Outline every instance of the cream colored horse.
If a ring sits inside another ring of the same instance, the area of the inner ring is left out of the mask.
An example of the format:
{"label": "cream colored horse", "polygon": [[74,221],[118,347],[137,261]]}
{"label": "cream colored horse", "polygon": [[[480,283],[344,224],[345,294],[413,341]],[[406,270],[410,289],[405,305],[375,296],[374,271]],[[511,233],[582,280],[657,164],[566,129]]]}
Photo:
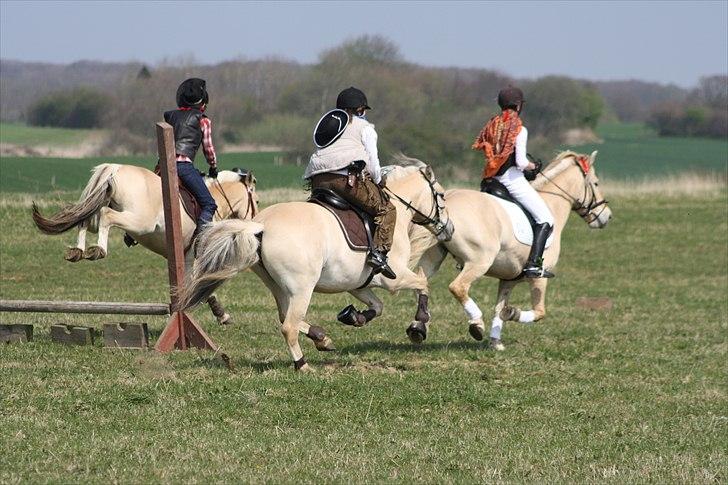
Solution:
{"label": "cream colored horse", "polygon": [[[468,294],[472,283],[484,275],[500,279],[495,314],[491,322],[491,346],[498,350],[505,350],[501,340],[501,332],[504,321],[512,320],[527,323],[537,322],[545,317],[545,296],[548,278],[528,279],[531,289],[532,310],[524,311],[508,306],[508,299],[513,287],[525,279],[519,276],[528,257],[530,246],[516,240],[510,218],[494,196],[473,190],[455,189],[446,192],[449,212],[457,230],[450,241],[437,243],[428,233],[412,227],[413,250],[413,258],[429,278],[437,271],[449,252],[463,269],[449,285],[449,290],[462,305],[469,319],[469,332],[477,340],[482,340],[485,332],[482,312]],[[591,228],[603,228],[611,218],[611,211],[601,193],[594,167],[596,151],[589,157],[566,151],[558,155],[532,184],[542,196],[555,218],[553,240],[544,253],[544,266],[548,269],[554,268],[558,262],[562,232],[571,210],[576,211]],[[407,331],[412,342],[419,343],[427,337],[427,323],[414,321]]]}
{"label": "cream colored horse", "polygon": [[398,278],[391,280],[377,274],[369,281],[371,270],[365,263],[366,252],[353,252],[347,244],[337,221],[330,212],[316,204],[301,202],[280,203],[266,208],[252,221],[225,221],[212,224],[199,241],[196,261],[180,295],[181,308],[186,308],[202,301],[217,287],[237,273],[251,267],[272,293],[276,301],[281,329],[296,370],[308,370],[298,339],[299,330],[311,339],[319,350],[333,350],[333,344],[320,326],[307,324],[305,318],[313,292],[326,293],[348,292],[369,306],[370,315],[381,315],[382,304],[370,287],[381,287],[393,292],[402,289],[426,289],[427,281],[423,274],[415,274],[407,267],[410,256],[409,222],[422,223],[427,230],[437,232],[432,236],[437,240],[448,240],[454,231],[447,215],[441,188],[430,167],[416,160],[414,166],[390,168],[387,175],[387,185],[397,212],[393,243],[388,261]]}
{"label": "cream colored horse", "polygon": [[[83,259],[94,260],[106,257],[108,253],[108,237],[110,228],[117,227],[130,235],[141,245],[166,258],[166,242],[164,213],[162,199],[161,178],[146,168],[131,165],[111,164],[102,164],[93,168],[91,177],[78,202],[47,218],[41,215],[37,207],[33,204],[33,219],[37,227],[45,234],[58,235],[78,226],[78,237],[76,246],[67,248],[65,259],[73,263]],[[221,171],[216,180],[207,178],[206,182],[218,207],[215,218],[251,218],[256,215],[258,198],[255,189],[256,181],[252,174],[235,171]],[[194,256],[188,248],[197,223],[179,206],[182,215],[181,226],[187,268],[191,267]],[[229,317],[217,304],[213,296],[209,303],[220,323],[228,323]],[[98,233],[97,244],[86,248],[87,231]]]}

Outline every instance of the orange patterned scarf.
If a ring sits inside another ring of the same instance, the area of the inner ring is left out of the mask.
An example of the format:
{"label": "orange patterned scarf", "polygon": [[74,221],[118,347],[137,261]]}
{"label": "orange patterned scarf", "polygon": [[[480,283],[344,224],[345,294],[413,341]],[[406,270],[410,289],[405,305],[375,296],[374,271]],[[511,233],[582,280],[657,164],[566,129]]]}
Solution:
{"label": "orange patterned scarf", "polygon": [[508,159],[515,150],[515,140],[520,131],[522,126],[522,122],[515,110],[507,109],[501,115],[491,118],[481,131],[472,146],[473,150],[483,150],[486,161],[486,165],[483,172],[483,178],[488,178],[493,177]]}

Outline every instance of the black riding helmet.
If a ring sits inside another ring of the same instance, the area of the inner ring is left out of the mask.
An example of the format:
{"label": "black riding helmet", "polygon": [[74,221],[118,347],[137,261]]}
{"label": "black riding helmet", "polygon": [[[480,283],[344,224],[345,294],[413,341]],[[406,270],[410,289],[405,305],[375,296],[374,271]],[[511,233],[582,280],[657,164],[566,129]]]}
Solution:
{"label": "black riding helmet", "polygon": [[336,108],[339,109],[356,109],[360,108],[369,109],[373,109],[368,104],[366,96],[362,91],[354,87],[349,87],[338,94]]}
{"label": "black riding helmet", "polygon": [[516,109],[518,106],[524,102],[524,96],[522,90],[516,87],[510,86],[501,90],[498,95],[498,104],[500,108],[504,110],[510,108]]}
{"label": "black riding helmet", "polygon": [[178,88],[176,95],[176,99],[178,107],[194,108],[198,108],[204,104],[209,104],[209,96],[206,89],[206,81],[199,78],[189,78],[181,83]]}

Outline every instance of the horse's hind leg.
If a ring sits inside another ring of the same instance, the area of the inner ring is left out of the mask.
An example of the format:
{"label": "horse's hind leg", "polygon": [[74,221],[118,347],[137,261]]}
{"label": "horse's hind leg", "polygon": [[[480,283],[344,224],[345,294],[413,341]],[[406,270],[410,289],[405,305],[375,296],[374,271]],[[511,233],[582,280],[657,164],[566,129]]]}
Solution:
{"label": "horse's hind leg", "polygon": [[501,343],[501,334],[504,321],[510,320],[508,318],[504,318],[504,313],[508,311],[508,299],[513,288],[519,281],[505,280],[500,280],[499,282],[497,298],[495,309],[495,314],[491,322],[490,343],[492,348],[499,351],[505,350],[505,346]]}
{"label": "horse's hind leg", "polygon": [[102,207],[99,212],[98,233],[98,238],[97,245],[89,247],[84,253],[85,258],[91,260],[101,259],[107,256],[108,250],[108,238],[110,227],[118,227],[127,232],[144,233],[153,231],[156,223],[143,220],[142,218],[133,213],[127,211],[121,212],[112,209],[108,207]]}
{"label": "horse's hind leg", "polygon": [[298,339],[299,330],[304,323],[304,318],[308,308],[311,296],[311,291],[303,295],[300,294],[291,296],[285,318],[281,327],[281,331],[288,346],[289,352],[294,362],[294,369],[302,371],[310,371],[311,369],[305,360]]}
{"label": "horse's hind leg", "polygon": [[88,230],[88,222],[82,222],[78,227],[79,232],[76,246],[67,248],[66,253],[64,257],[66,261],[73,262],[78,262],[84,258],[84,253],[86,242],[86,237]]}
{"label": "horse's hind leg", "polygon": [[461,272],[449,285],[449,290],[453,295],[461,304],[468,318],[470,335],[475,339],[479,341],[483,339],[485,328],[482,318],[482,312],[476,303],[469,295],[469,290],[473,282],[483,276],[489,268],[491,263],[474,263],[466,261]]}

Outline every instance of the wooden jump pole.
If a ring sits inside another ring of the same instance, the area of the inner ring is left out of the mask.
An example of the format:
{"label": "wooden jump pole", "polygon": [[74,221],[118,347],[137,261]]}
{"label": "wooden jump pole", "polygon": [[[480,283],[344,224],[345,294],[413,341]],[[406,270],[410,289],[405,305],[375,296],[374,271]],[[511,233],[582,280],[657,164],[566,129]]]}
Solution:
{"label": "wooden jump pole", "polygon": [[[181,220],[175,146],[172,126],[165,122],[157,122],[156,126],[157,144],[161,170],[163,202],[164,206],[167,256],[171,303],[172,308],[177,308],[177,298],[175,289],[181,286],[184,281],[185,260],[182,244]],[[220,350],[196,322],[183,311],[173,311],[167,325],[155,345],[155,350],[162,352],[168,352],[174,349],[185,350],[191,346],[202,349],[209,349],[216,352]]]}
{"label": "wooden jump pole", "polygon": [[170,305],[161,303],[140,303],[106,302],[64,301],[24,300],[0,300],[0,312],[25,312],[102,314],[139,315],[171,315]]}

